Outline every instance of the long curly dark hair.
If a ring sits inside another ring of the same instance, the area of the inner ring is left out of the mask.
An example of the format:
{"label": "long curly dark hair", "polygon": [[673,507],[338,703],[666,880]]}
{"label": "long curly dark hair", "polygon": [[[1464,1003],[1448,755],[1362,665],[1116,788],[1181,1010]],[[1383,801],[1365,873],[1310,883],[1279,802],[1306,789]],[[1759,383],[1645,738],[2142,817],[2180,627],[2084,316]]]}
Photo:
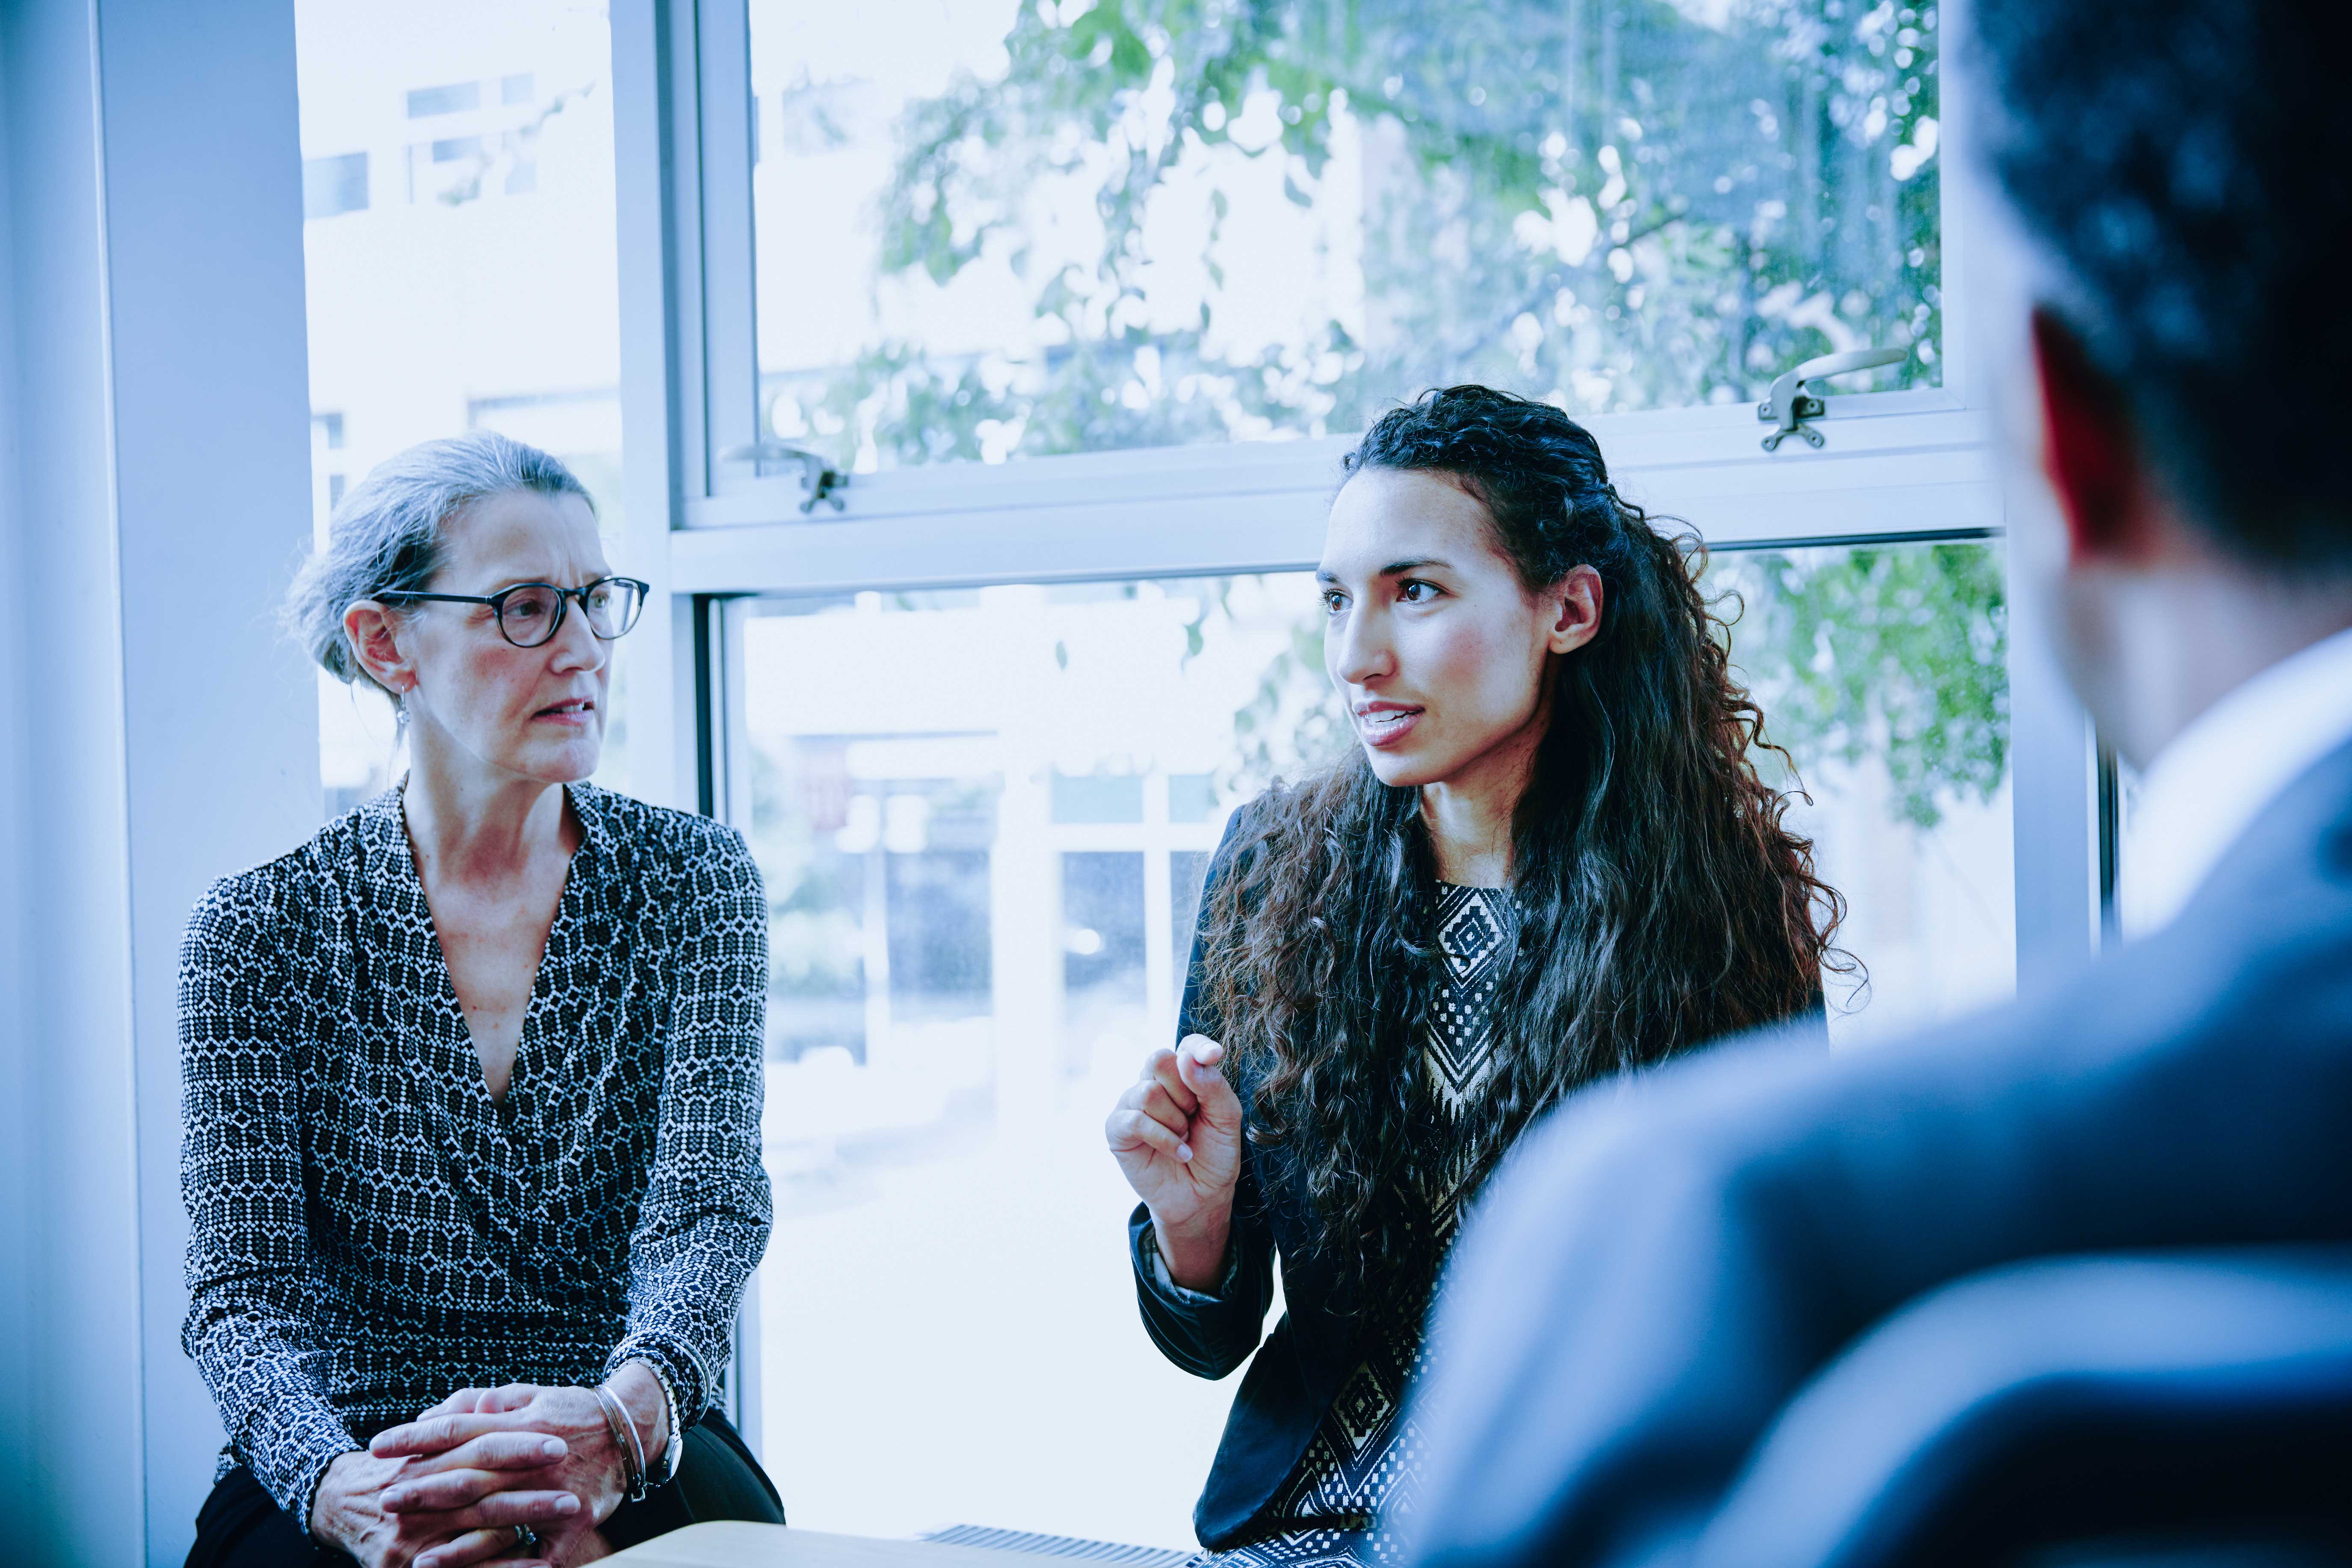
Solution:
{"label": "long curly dark hair", "polygon": [[[1729,673],[1724,627],[1698,584],[1706,555],[1695,537],[1668,538],[1613,489],[1594,437],[1558,409],[1478,385],[1435,390],[1381,418],[1343,464],[1350,476],[1370,468],[1434,472],[1456,481],[1483,504],[1521,584],[1532,593],[1557,584],[1580,563],[1597,568],[1604,591],[1600,631],[1585,647],[1552,659],[1548,727],[1514,820],[1512,864],[1517,941],[1493,998],[1493,1074],[1470,1119],[1475,1189],[1534,1117],[1587,1081],[1820,1005],[1822,969],[1852,966],[1830,943],[1845,906],[1813,872],[1811,843],[1783,826],[1787,797],[1758,777],[1751,752],[1765,747],[1761,711]],[[1415,788],[1382,784],[1359,750],[1347,763],[1259,798],[1241,822],[1204,919],[1202,1010],[1252,1085],[1252,1138],[1293,1144],[1324,1237],[1345,1273],[1381,1279],[1412,1244],[1417,1223],[1397,1195],[1431,1110],[1416,1058],[1423,1010],[1443,969],[1433,924],[1436,868]]]}

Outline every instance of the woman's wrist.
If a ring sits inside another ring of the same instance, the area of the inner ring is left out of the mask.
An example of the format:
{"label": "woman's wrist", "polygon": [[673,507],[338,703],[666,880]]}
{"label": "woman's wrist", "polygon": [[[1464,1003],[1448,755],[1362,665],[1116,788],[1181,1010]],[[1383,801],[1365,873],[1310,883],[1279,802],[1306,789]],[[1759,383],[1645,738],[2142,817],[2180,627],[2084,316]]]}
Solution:
{"label": "woman's wrist", "polygon": [[661,1457],[666,1451],[671,1436],[669,1400],[661,1380],[649,1364],[637,1359],[625,1363],[604,1384],[633,1428],[642,1452],[649,1478],[661,1478]]}
{"label": "woman's wrist", "polygon": [[1178,1286],[1190,1290],[1212,1293],[1223,1277],[1230,1238],[1231,1209],[1228,1205],[1212,1216],[1201,1216],[1183,1226],[1171,1226],[1155,1212],[1152,1216],[1155,1241],[1171,1279]]}
{"label": "woman's wrist", "polygon": [[303,1521],[306,1531],[314,1542],[330,1546],[340,1546],[331,1531],[335,1508],[341,1490],[341,1473],[347,1469],[353,1449],[331,1460],[311,1489],[308,1512]]}
{"label": "woman's wrist", "polygon": [[355,1494],[379,1489],[373,1476],[359,1480],[360,1471],[373,1468],[373,1456],[365,1448],[353,1448],[336,1456],[320,1474],[310,1493],[310,1504],[305,1524],[307,1532],[315,1542],[347,1551],[356,1543],[349,1526],[352,1522],[351,1502]]}

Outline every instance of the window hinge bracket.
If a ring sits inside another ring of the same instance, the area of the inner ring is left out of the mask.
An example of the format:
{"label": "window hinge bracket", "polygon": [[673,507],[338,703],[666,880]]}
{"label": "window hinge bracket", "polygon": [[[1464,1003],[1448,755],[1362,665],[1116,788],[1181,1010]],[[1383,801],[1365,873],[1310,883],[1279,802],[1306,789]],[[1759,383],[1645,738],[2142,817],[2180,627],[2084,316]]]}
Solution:
{"label": "window hinge bracket", "polygon": [[1774,380],[1768,399],[1757,406],[1759,420],[1777,426],[1760,442],[1765,452],[1774,452],[1791,433],[1800,437],[1816,450],[1824,445],[1825,437],[1806,421],[1822,417],[1827,410],[1824,400],[1805,391],[1806,383],[1901,363],[1909,356],[1906,348],[1856,350],[1820,356],[1803,362]]}
{"label": "window hinge bracket", "polygon": [[849,487],[850,476],[831,467],[822,455],[780,442],[763,441],[723,449],[719,455],[721,462],[751,462],[758,473],[764,475],[769,463],[797,463],[801,466],[803,498],[799,509],[803,515],[813,512],[819,502],[828,500],[836,512],[845,509],[845,499],[838,492]]}

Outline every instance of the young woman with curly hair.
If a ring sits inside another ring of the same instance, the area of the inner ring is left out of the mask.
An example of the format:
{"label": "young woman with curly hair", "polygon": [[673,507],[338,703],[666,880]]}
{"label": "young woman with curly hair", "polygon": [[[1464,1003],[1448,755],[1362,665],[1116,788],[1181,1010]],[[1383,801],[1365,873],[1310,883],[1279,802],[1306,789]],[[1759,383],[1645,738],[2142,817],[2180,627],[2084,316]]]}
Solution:
{"label": "young woman with curly hair", "polygon": [[[1732,677],[1695,541],[1670,539],[1615,492],[1592,437],[1558,409],[1481,387],[1458,385],[1389,413],[1346,460],[1320,565],[1328,671],[1352,714],[1358,752],[1316,777],[1269,791],[1236,815],[1211,870],[1176,1048],[1157,1052],[1108,1120],[1108,1144],[1141,1200],[1129,1228],[1143,1317],[1160,1349],[1189,1372],[1221,1378],[1255,1352],[1195,1516],[1202,1543],[1232,1563],[1381,1561],[1380,1514],[1404,1505],[1415,1447],[1403,1399],[1423,1354],[1423,1321],[1462,1210],[1531,1121],[1581,1086],[1743,1029],[1822,1015],[1822,974],[1843,901],[1813,874],[1810,844],[1782,826],[1787,799],[1757,775],[1762,715]],[[1278,1256],[1287,1313],[1260,1344]]]}

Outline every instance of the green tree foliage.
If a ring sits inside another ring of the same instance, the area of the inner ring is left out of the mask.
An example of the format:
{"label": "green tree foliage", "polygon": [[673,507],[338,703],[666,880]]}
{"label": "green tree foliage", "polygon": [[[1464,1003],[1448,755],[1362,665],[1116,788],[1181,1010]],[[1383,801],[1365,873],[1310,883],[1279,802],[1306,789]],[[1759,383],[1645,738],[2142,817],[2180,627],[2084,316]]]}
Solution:
{"label": "green tree foliage", "polygon": [[1718,609],[1731,624],[1727,639],[1735,662],[1765,710],[1769,736],[1788,749],[1802,774],[1830,758],[1853,765],[1875,753],[1884,760],[1895,816],[1925,829],[1937,825],[1941,803],[1963,796],[1990,800],[2006,775],[2008,738],[2007,622],[2001,556],[1995,548],[1974,542],[1729,553],[1717,557],[1709,575],[1728,595]]}
{"label": "green tree foliage", "polygon": [[[971,268],[1009,268],[1041,326],[1034,344],[957,358],[889,342],[806,389],[842,460],[890,466],[1009,453],[1044,454],[1360,428],[1393,399],[1428,385],[1479,380],[1589,412],[1745,400],[1802,356],[1866,343],[1916,346],[1897,381],[1933,382],[1939,325],[1935,7],[1841,0],[1505,0],[1474,7],[1378,0],[1034,0],[1015,13],[1000,75],[962,75],[903,115],[895,174],[878,197],[880,276],[949,284]],[[1191,201],[1243,164],[1271,162],[1301,207],[1360,206],[1361,295],[1283,341],[1242,348],[1220,337],[1216,312],[1234,240],[1226,191],[1213,187],[1202,266],[1212,284],[1194,323],[1154,322],[1152,266],[1146,228],[1158,203]],[[1090,206],[1099,224],[1099,253],[1077,258],[1045,238],[1048,215]]]}
{"label": "green tree foliage", "polygon": [[[1478,380],[1589,413],[1749,400],[1798,359],[1833,349],[1897,343],[1915,351],[1883,385],[1935,382],[1940,320],[1936,6],[1887,0],[1500,0],[1474,6],[1383,0],[1030,0],[1013,16],[999,72],[962,76],[903,116],[894,175],[878,197],[881,277],[947,286],[973,268],[1006,269],[1031,302],[1036,341],[960,358],[892,342],[800,389],[842,463],[886,466],[1355,431],[1421,387]],[[1901,818],[1929,826],[1942,800],[1995,791],[2006,767],[2005,623],[1999,553],[1980,545],[1721,556],[1715,578],[1745,603],[1731,647],[1799,765],[1883,755]],[[1301,208],[1360,210],[1360,293],[1285,340],[1239,349],[1218,331],[1234,215],[1219,174],[1273,162]],[[1235,719],[1237,785],[1297,771],[1351,743],[1322,674],[1320,624],[1307,620]],[[1156,203],[1193,199],[1210,184],[1200,317],[1174,327],[1155,316],[1150,223]],[[1087,256],[1048,242],[1042,213],[1090,207],[1100,246]]]}

